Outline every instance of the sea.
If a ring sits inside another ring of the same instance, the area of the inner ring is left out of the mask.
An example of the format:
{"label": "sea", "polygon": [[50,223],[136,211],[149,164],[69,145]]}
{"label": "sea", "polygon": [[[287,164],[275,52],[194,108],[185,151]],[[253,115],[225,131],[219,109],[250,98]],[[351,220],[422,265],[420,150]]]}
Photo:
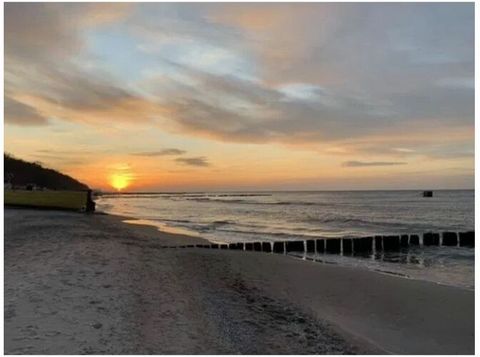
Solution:
{"label": "sea", "polygon": [[[379,235],[420,234],[427,232],[438,232],[451,231],[458,232],[474,230],[474,190],[439,190],[433,192],[433,197],[423,197],[422,191],[404,191],[299,191],[291,192],[223,192],[104,194],[97,199],[97,210],[112,214],[132,217],[126,223],[154,225],[163,231],[199,236],[216,243],[299,240],[338,237],[361,237]],[[474,249],[464,247],[424,246],[405,249],[399,252],[376,254],[369,256],[348,256],[325,254],[292,253],[291,257],[326,264],[333,264],[371,270],[400,277],[423,280],[470,289],[474,289]]]}

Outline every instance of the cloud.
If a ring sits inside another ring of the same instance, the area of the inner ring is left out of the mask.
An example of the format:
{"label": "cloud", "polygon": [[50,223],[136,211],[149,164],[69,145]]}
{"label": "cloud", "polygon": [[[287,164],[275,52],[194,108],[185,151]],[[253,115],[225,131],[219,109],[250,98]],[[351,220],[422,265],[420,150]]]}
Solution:
{"label": "cloud", "polygon": [[16,94],[15,100],[36,109],[42,116],[70,122],[84,123],[96,126],[108,126],[114,129],[118,124],[143,125],[148,123],[153,124],[161,119],[165,113],[165,109],[157,104],[139,97],[110,98],[110,99],[105,98],[95,104],[90,105],[86,105],[82,108],[65,104],[59,106],[60,93],[56,100],[54,96],[50,97],[39,95]]}
{"label": "cloud", "polygon": [[[412,133],[414,127],[434,122],[436,127],[447,128],[452,126],[473,127],[474,118],[473,61],[473,5],[469,4],[172,4],[137,4],[131,9],[120,4],[9,4],[5,4],[5,88],[8,96],[24,107],[24,125],[38,125],[44,117],[102,126],[126,123],[216,140],[250,143],[273,142],[292,145],[320,145],[355,142],[355,150],[369,150],[368,137],[384,135],[391,138],[401,134],[399,129]],[[92,39],[102,37],[110,48],[102,52],[91,46]],[[8,124],[18,122],[10,111],[5,119]],[[409,147],[416,147],[425,139],[417,138]],[[114,64],[120,66],[120,71],[113,73]],[[131,72],[137,73],[132,81]],[[110,51],[110,57],[102,57]]]}
{"label": "cloud", "polygon": [[343,167],[362,167],[383,166],[388,166],[405,165],[408,163],[404,162],[372,162],[352,161],[347,161],[343,163],[342,164]]}
{"label": "cloud", "polygon": [[202,167],[207,167],[211,165],[205,157],[192,157],[190,158],[179,158],[175,159],[175,161],[183,165],[193,166]]}
{"label": "cloud", "polygon": [[23,126],[42,126],[48,124],[48,119],[41,115],[35,108],[17,101],[15,99],[5,96],[4,99],[4,118],[6,123],[14,125]]}
{"label": "cloud", "polygon": [[403,148],[399,147],[400,148],[393,148],[392,150],[397,152],[407,154],[414,153],[415,151],[415,150],[407,148]]}
{"label": "cloud", "polygon": [[[5,5],[5,48],[6,64],[8,65],[10,61],[15,61],[32,62],[43,61],[50,57],[57,57],[59,60],[74,54],[80,50],[81,42],[74,30],[72,23],[77,18],[74,16],[62,16],[62,7],[54,4],[40,3],[10,3]],[[68,6],[63,9],[68,10]]]}
{"label": "cloud", "polygon": [[187,151],[173,148],[168,148],[158,151],[139,152],[133,153],[130,155],[139,156],[153,157],[158,156],[171,156],[182,155],[186,153],[186,152]]}
{"label": "cloud", "polygon": [[[379,133],[394,133],[395,127],[416,125],[422,121],[436,120],[438,126],[448,126],[452,121],[462,125],[473,125],[474,91],[467,87],[438,86],[443,78],[473,79],[473,6],[465,6],[335,4],[227,4],[215,6],[202,7],[198,18],[182,6],[177,15],[180,20],[182,35],[194,43],[214,43],[237,53],[237,58],[256,59],[256,77],[251,80],[237,77],[235,70],[224,74],[206,67],[192,65],[191,61],[181,61],[169,51],[163,51],[158,57],[172,66],[161,76],[149,82],[149,90],[157,95],[171,110],[169,117],[178,130],[193,135],[201,135],[223,141],[252,142],[313,143],[363,137]],[[211,32],[228,30],[226,35],[213,38],[210,32],[196,35],[194,30],[205,15],[213,21],[209,23]],[[438,22],[439,18],[450,25],[451,32]],[[177,22],[173,21],[169,31],[174,36]],[[150,26],[148,40],[154,36],[155,28]],[[232,28],[240,35],[235,38],[230,35]],[[205,46],[204,51],[209,52],[211,47]],[[412,20],[416,29],[410,29]],[[177,80],[181,76],[189,80]]]}
{"label": "cloud", "polygon": [[[393,123],[390,131],[382,131],[369,135],[338,140],[331,143],[325,143],[324,147],[327,154],[362,157],[376,157],[383,156],[380,161],[392,161],[392,158],[400,158],[429,155],[430,154],[453,153],[461,151],[473,151],[473,145],[474,133],[469,125],[459,125],[454,122],[447,126],[440,125],[436,120],[424,120],[418,122],[413,132],[408,124],[398,123]],[[439,140],[439,138],[448,138],[448,140]]]}
{"label": "cloud", "polygon": [[473,90],[475,87],[475,79],[472,77],[446,77],[439,79],[436,83],[438,86],[456,89],[469,89]]}
{"label": "cloud", "polygon": [[32,154],[31,156],[35,158],[39,158],[41,162],[44,162],[49,164],[53,163],[56,166],[60,166],[64,167],[78,165],[82,165],[89,162],[90,161],[86,158],[82,157],[77,158],[65,157],[60,155],[38,154]]}
{"label": "cloud", "polygon": [[[222,24],[235,27],[252,39],[249,49],[255,52],[265,71],[264,75],[269,82],[310,82],[316,84],[340,86],[345,89],[352,88],[390,94],[419,83],[428,78],[435,79],[450,72],[473,74],[473,59],[474,13],[472,4],[321,4],[263,4],[256,6],[249,4],[228,4],[216,8],[214,19]],[[377,80],[380,73],[383,80]]]}
{"label": "cloud", "polygon": [[[7,124],[37,125],[42,121],[40,117],[102,125],[106,123],[125,122],[150,122],[161,116],[162,108],[138,93],[103,69],[89,56],[87,42],[83,34],[94,28],[111,23],[126,16],[128,6],[111,4],[94,4],[10,3],[5,5],[5,91],[11,100],[12,111],[6,113]],[[14,117],[23,105],[23,120]],[[30,107],[30,120],[26,119],[26,107]]]}
{"label": "cloud", "polygon": [[[316,90],[315,94],[319,100],[305,100],[307,86],[294,86],[297,96],[285,94],[283,89],[271,88],[261,83],[228,76],[222,76],[197,70],[176,64],[191,80],[191,84],[178,82],[167,77],[153,78],[149,81],[147,89],[161,99],[160,105],[168,109],[167,121],[178,131],[205,136],[219,140],[242,142],[311,142],[358,136],[388,128],[395,116],[388,118],[388,106],[370,99],[338,93],[332,90]],[[303,93],[298,93],[300,87]]]}
{"label": "cloud", "polygon": [[8,59],[14,58],[18,61],[33,62],[48,61],[55,57],[58,64],[81,51],[86,46],[79,32],[89,27],[96,27],[114,22],[127,16],[131,5],[127,4],[115,4],[85,3],[81,4],[41,3],[7,3],[5,7],[5,54]]}

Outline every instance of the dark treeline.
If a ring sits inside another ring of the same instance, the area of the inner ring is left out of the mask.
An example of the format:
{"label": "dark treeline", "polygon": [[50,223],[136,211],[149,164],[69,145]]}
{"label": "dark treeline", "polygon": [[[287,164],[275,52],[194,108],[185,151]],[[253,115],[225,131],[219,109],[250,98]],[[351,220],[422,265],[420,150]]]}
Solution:
{"label": "dark treeline", "polygon": [[15,158],[9,154],[4,154],[4,182],[9,182],[15,187],[19,187],[31,184],[33,184],[44,188],[58,190],[87,190],[88,186],[80,182],[69,176],[52,169],[42,167],[40,164],[28,162],[20,159]]}

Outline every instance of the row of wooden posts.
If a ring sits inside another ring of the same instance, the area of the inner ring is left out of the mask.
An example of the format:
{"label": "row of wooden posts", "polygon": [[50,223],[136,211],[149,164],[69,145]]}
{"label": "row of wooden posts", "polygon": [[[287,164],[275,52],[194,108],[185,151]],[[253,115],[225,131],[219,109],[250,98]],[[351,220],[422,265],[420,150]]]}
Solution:
{"label": "row of wooden posts", "polygon": [[392,235],[356,238],[332,238],[303,240],[256,242],[244,242],[225,244],[204,244],[177,246],[177,248],[186,248],[195,247],[199,248],[222,249],[256,251],[285,254],[289,252],[328,253],[336,254],[371,253],[385,251],[396,251],[413,246],[454,246],[469,247],[473,248],[475,245],[474,239],[475,235],[474,231],[460,233],[452,232],[435,233],[429,232],[422,235],[417,234],[405,235]]}

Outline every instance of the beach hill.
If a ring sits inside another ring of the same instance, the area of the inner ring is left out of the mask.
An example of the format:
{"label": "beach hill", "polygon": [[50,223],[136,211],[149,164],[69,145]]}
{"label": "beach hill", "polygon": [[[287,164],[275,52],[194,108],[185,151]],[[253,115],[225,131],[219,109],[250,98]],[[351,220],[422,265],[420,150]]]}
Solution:
{"label": "beach hill", "polygon": [[89,190],[88,186],[69,176],[61,173],[53,169],[43,167],[40,163],[34,163],[25,161],[14,157],[10,154],[4,154],[4,177],[5,187],[10,186],[14,188],[22,188],[30,185],[34,185],[38,187],[55,190]]}

